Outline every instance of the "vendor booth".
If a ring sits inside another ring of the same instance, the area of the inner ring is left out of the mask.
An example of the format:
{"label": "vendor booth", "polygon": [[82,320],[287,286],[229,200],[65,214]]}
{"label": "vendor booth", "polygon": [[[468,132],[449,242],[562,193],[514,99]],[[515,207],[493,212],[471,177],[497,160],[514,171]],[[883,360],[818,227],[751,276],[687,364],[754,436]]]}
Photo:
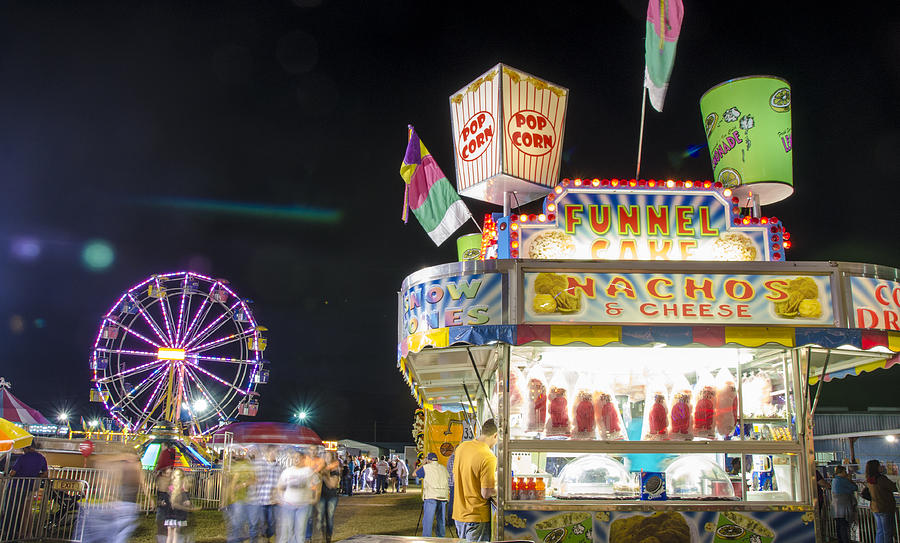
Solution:
{"label": "vendor booth", "polygon": [[[788,197],[793,191],[789,84],[770,76],[741,78],[713,87],[700,101],[715,179],[557,179],[568,90],[501,64],[450,97],[459,193],[503,206],[503,212],[484,216],[480,252],[460,251],[460,262],[429,267],[407,276],[398,294],[398,368],[421,407],[459,403],[468,406],[478,424],[493,416],[498,424],[498,491],[491,538],[567,543],[648,541],[782,543],[822,540],[818,521],[812,419],[819,389],[807,387],[837,374],[893,365],[900,350],[900,270],[875,265],[837,262],[786,262],[792,238],[780,219],[764,215],[759,207]],[[543,198],[540,211],[516,212],[510,208]]]}

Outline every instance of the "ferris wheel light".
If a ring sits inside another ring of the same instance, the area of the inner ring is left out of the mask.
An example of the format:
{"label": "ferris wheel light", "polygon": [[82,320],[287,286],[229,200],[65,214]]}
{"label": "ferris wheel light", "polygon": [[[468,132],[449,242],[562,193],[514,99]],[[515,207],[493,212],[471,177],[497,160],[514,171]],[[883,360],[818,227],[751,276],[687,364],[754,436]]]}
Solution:
{"label": "ferris wheel light", "polygon": [[159,360],[185,360],[185,350],[176,348],[167,348],[163,347],[159,348],[157,358]]}

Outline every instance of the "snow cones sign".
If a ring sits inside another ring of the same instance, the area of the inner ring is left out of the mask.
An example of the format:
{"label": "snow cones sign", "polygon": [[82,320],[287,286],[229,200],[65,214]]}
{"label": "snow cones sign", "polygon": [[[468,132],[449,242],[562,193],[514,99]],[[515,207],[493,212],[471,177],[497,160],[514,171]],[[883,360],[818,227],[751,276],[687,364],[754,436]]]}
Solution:
{"label": "snow cones sign", "polygon": [[557,183],[559,174],[568,90],[502,64],[499,64],[450,97],[451,113],[457,175],[457,190],[462,195],[502,206],[504,192],[516,192],[517,203],[523,204],[546,195]]}

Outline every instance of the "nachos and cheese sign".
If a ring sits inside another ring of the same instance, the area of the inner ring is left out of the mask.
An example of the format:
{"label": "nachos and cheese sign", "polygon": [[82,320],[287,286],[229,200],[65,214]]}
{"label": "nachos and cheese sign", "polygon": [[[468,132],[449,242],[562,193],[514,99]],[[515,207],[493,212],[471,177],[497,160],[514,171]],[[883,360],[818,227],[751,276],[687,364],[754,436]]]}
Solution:
{"label": "nachos and cheese sign", "polygon": [[570,273],[561,272],[526,272],[524,279],[525,301],[525,322],[613,323],[696,324],[833,325],[833,317],[830,282],[830,276],[719,274],[595,273]]}

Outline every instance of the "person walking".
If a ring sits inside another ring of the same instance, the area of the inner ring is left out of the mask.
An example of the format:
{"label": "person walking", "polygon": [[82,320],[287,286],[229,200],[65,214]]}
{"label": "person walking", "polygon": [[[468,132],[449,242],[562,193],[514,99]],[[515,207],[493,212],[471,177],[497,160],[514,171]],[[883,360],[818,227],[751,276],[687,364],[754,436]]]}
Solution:
{"label": "person walking", "polygon": [[375,464],[376,474],[376,493],[385,493],[389,471],[389,465],[386,459],[386,456],[382,456]]}
{"label": "person walking", "polygon": [[436,453],[431,452],[427,455],[425,464],[418,469],[415,475],[422,480],[423,512],[422,518],[423,526],[422,537],[431,537],[433,533],[433,525],[437,520],[436,537],[445,537],[446,531],[446,508],[449,498],[449,475],[446,468],[440,464]]}
{"label": "person walking", "polygon": [[832,480],[831,487],[833,515],[835,519],[837,536],[839,543],[850,543],[850,525],[856,520],[856,499],[855,495],[857,488],[855,484],[850,479],[845,466],[837,466],[835,469],[835,475]]}
{"label": "person walking", "polygon": [[255,482],[251,495],[249,510],[250,534],[251,542],[255,543],[257,537],[263,537],[267,540],[276,534],[276,520],[278,497],[276,493],[276,487],[282,471],[281,465],[277,461],[277,449],[273,446],[269,446],[263,455],[254,462]]}
{"label": "person walking", "polygon": [[455,447],[448,459],[446,467],[449,474],[449,495],[447,517],[447,525],[455,527],[453,523],[453,517],[454,487],[453,468],[455,460],[455,453],[456,449]]}
{"label": "person walking", "polygon": [[340,464],[333,452],[327,452],[325,460],[325,465],[320,472],[322,483],[321,495],[317,504],[317,517],[321,532],[325,539],[325,543],[331,543],[334,530],[334,516],[339,497],[339,488],[341,472]]}
{"label": "person walking", "polygon": [[491,450],[498,442],[498,428],[493,419],[488,419],[482,425],[480,435],[472,440],[461,443],[456,450],[453,468],[453,476],[455,483],[453,514],[459,538],[469,541],[489,541],[491,536],[490,522],[491,516],[490,500],[496,493],[496,479],[497,459]]}
{"label": "person walking", "polygon": [[406,493],[408,487],[409,479],[409,470],[404,460],[398,458],[397,463],[398,477],[400,492]]}
{"label": "person walking", "polygon": [[876,524],[876,536],[875,543],[893,543],[894,525],[894,517],[897,507],[893,495],[898,490],[897,485],[883,474],[880,462],[875,459],[867,461],[865,469],[866,485],[871,498],[870,509],[875,516]]}
{"label": "person walking", "polygon": [[175,469],[172,473],[171,484],[169,489],[170,499],[170,504],[167,513],[165,524],[167,528],[167,543],[180,543],[186,539],[186,532],[189,525],[188,518],[188,514],[199,509],[191,504],[188,491],[188,482],[181,469]]}
{"label": "person walking", "polygon": [[[227,543],[236,543],[244,541],[249,538],[250,521],[248,500],[251,487],[255,484],[255,474],[253,466],[244,456],[239,456],[232,462],[228,476],[228,481],[224,495],[223,502],[227,519]],[[170,501],[170,506],[174,506],[174,502]]]}
{"label": "person walking", "polygon": [[276,491],[279,497],[279,516],[277,534],[277,543],[305,543],[308,520],[314,501],[314,486],[319,483],[318,478],[308,464],[306,456],[299,452],[294,452],[291,457],[291,466],[283,470],[276,486]]}
{"label": "person walking", "polygon": [[399,490],[399,484],[398,474],[397,461],[396,457],[392,457],[389,463],[389,479],[388,488],[393,490],[396,494]]}

